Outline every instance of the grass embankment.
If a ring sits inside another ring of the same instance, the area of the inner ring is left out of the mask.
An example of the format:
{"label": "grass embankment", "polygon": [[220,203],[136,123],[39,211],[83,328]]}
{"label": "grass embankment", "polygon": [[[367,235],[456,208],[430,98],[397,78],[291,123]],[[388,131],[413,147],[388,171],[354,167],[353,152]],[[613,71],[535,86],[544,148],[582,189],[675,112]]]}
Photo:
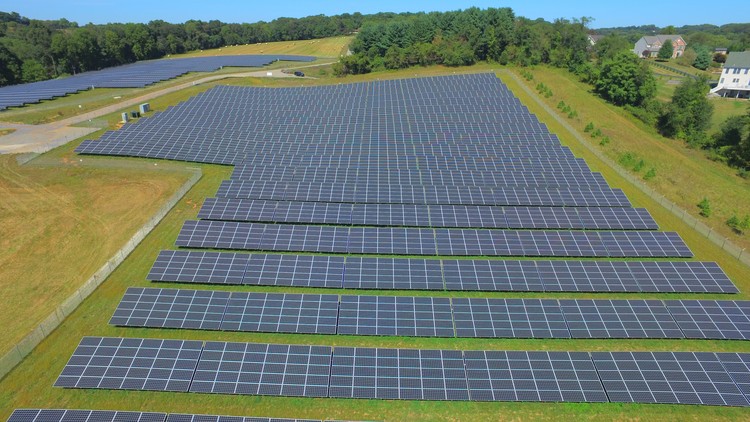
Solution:
{"label": "grass embankment", "polygon": [[315,56],[322,58],[336,58],[347,53],[349,44],[355,37],[350,35],[311,40],[284,41],[230,46],[216,49],[197,51],[171,56],[176,58],[227,55],[251,55],[262,54],[271,55],[275,54]]}
{"label": "grass embankment", "polygon": [[[667,198],[703,221],[719,233],[743,247],[750,247],[748,235],[738,235],[723,223],[733,214],[743,215],[750,212],[750,181],[737,176],[735,170],[721,163],[709,161],[703,151],[688,148],[684,142],[661,137],[655,130],[641,122],[627,112],[609,104],[590,93],[587,85],[578,81],[575,76],[563,70],[539,67],[532,71],[535,79],[528,83],[532,87],[541,82],[550,87],[555,95],[543,101],[554,107],[562,100],[578,112],[578,117],[567,120],[580,131],[590,122],[611,139],[607,145],[599,146],[600,138],[590,138],[590,142],[600,148],[613,160],[628,163],[645,161],[639,174],[643,175],[653,167],[657,175],[648,184]],[[710,218],[699,217],[697,205],[704,197],[709,199],[713,213]],[[731,105],[739,111],[743,107]],[[719,99],[721,104],[726,104],[724,99]]]}
{"label": "grass embankment", "polygon": [[[195,218],[203,199],[214,195],[221,181],[229,176],[232,168],[202,165],[204,176],[100,288],[88,299],[14,371],[0,383],[0,418],[7,417],[14,407],[50,407],[116,409],[308,418],[387,420],[557,420],[582,419],[607,421],[625,419],[652,420],[742,420],[750,418],[750,409],[697,406],[589,404],[438,402],[318,399],[116,391],[68,390],[51,387],[83,335],[165,338],[358,346],[463,349],[588,350],[656,350],[749,351],[748,342],[679,340],[557,340],[459,339],[305,335],[120,328],[109,326],[107,322],[128,286],[176,286],[171,284],[149,283],[145,278],[159,250],[174,248],[174,241],[185,219]],[[540,119],[596,171],[602,171],[610,184],[624,189],[636,207],[646,205],[664,230],[678,230],[699,259],[718,261],[743,292],[734,298],[746,298],[750,288],[747,270],[626,182],[579,144],[548,115],[511,79],[505,75],[501,78]],[[463,69],[447,69],[439,67],[373,74],[342,80],[346,82],[483,71],[492,69],[488,64]],[[187,286],[181,288],[275,291],[321,291],[314,289],[288,289],[268,287],[226,286]],[[158,110],[206,87],[196,87],[151,102]],[[565,294],[514,294],[515,297],[590,297],[595,295]],[[652,297],[719,297],[715,295],[633,295],[629,298]],[[277,85],[287,83],[296,85],[301,81],[253,80],[246,83]],[[148,160],[100,158],[100,160],[122,163],[152,163]],[[504,297],[512,294],[474,292],[463,295]],[[392,292],[345,291],[354,294],[396,294]],[[439,296],[455,296],[459,294],[440,292],[400,294],[429,294]],[[597,295],[605,299],[626,295]]]}

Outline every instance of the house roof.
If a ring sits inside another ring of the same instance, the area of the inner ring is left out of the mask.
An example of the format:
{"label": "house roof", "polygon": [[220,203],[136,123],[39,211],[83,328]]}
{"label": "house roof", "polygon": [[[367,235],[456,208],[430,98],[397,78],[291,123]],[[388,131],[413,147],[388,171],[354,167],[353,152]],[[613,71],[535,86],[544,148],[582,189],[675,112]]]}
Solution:
{"label": "house roof", "polygon": [[743,52],[731,52],[727,57],[727,59],[724,65],[725,68],[750,68],[750,51]]}
{"label": "house roof", "polygon": [[588,37],[595,42],[597,42],[606,36],[603,35],[595,34],[588,34]]}
{"label": "house roof", "polygon": [[645,36],[643,37],[645,40],[647,44],[653,44],[657,43],[662,44],[667,40],[673,41],[679,38],[682,38],[681,35],[655,35],[653,36]]}

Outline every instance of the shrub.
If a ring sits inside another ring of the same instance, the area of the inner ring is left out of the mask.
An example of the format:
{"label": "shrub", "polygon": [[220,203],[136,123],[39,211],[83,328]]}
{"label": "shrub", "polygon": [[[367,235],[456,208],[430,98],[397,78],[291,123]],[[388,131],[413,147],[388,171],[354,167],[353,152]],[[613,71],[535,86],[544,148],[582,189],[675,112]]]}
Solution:
{"label": "shrub", "polygon": [[644,176],[643,179],[647,181],[652,179],[656,176],[656,172],[655,168],[652,167]]}
{"label": "shrub", "polygon": [[644,160],[640,160],[634,165],[633,170],[636,172],[640,172],[640,170],[642,170],[645,165],[645,164]]}
{"label": "shrub", "polygon": [[585,133],[589,133],[590,132],[594,129],[594,125],[593,122],[590,122],[585,126],[584,131]]}
{"label": "shrub", "polygon": [[578,115],[577,111],[573,110],[571,110],[568,114],[568,118],[572,119],[578,116]]}
{"label": "shrub", "polygon": [[562,109],[567,106],[566,105],[564,101],[560,101],[557,106],[557,108],[562,110]]}
{"label": "shrub", "polygon": [[601,140],[599,144],[602,146],[603,146],[607,145],[610,141],[610,138],[608,136],[604,136]]}
{"label": "shrub", "polygon": [[707,218],[711,216],[712,211],[710,207],[710,204],[708,199],[704,197],[697,205],[700,210],[699,213],[702,216]]}

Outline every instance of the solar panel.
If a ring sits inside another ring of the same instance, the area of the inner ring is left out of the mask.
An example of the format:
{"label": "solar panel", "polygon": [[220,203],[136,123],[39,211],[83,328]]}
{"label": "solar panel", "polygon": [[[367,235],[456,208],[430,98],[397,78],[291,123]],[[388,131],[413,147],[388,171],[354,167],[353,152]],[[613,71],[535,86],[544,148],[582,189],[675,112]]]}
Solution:
{"label": "solar panel", "polygon": [[139,390],[172,391],[186,392],[190,386],[194,371],[201,353],[202,343],[198,341],[166,340],[127,338],[84,337],[55,383],[57,387]]}
{"label": "solar panel", "polygon": [[443,290],[443,278],[440,260],[380,258],[354,257],[346,257],[345,270],[343,276],[343,283],[341,287],[349,289],[387,289],[410,290]]}
{"label": "solar panel", "polygon": [[7,422],[164,422],[168,416],[163,413],[154,413],[125,411],[93,410],[55,409],[16,409],[9,418]]}
{"label": "solar panel", "polygon": [[225,310],[230,297],[230,292],[175,289],[164,289],[129,287],[109,323],[113,325],[135,327],[182,328],[216,330],[220,329]]}
{"label": "solar panel", "polygon": [[363,398],[421,400],[469,400],[463,357],[461,351],[445,350],[379,349],[367,348],[337,347],[333,350],[330,379],[329,398]]}
{"label": "solar panel", "polygon": [[338,321],[338,334],[351,335],[418,336],[435,337],[454,337],[453,321],[450,298],[414,297],[362,296],[342,295],[341,300]]}
{"label": "solar panel", "polygon": [[534,401],[557,402],[607,402],[607,395],[588,353],[582,352],[507,351],[465,351],[464,356],[470,399],[474,401]]}
{"label": "solar panel", "polygon": [[241,284],[250,254],[226,253],[195,251],[173,251],[165,250],[160,252],[147,278],[153,281],[171,281],[187,283],[234,284]]}
{"label": "solar panel", "polygon": [[221,326],[221,330],[236,331],[304,333],[327,334],[336,334],[337,320],[339,304],[338,296],[334,295],[301,294],[279,293],[259,293],[233,292],[228,302]]}
{"label": "solar panel", "polygon": [[592,352],[591,356],[611,402],[657,403],[664,404],[697,404],[727,406],[746,406],[750,405],[714,353],[686,352]]}
{"label": "solar panel", "polygon": [[523,338],[570,338],[570,333],[557,300],[549,299],[498,299],[476,298],[452,298],[452,302],[456,333],[456,337]]}
{"label": "solar panel", "polygon": [[704,300],[670,300],[665,302],[666,307],[686,338],[750,340],[750,301],[726,301]]}
{"label": "solar panel", "polygon": [[662,301],[654,300],[606,300],[602,299],[592,300],[578,299],[580,300],[560,300],[560,306],[568,327],[573,338],[684,338],[683,334]]}
{"label": "solar panel", "polygon": [[212,342],[206,342],[190,388],[190,392],[279,396],[328,397],[328,380],[331,364],[331,348],[324,346],[310,346]]}
{"label": "solar panel", "polygon": [[244,273],[243,284],[304,287],[314,287],[341,288],[344,270],[345,257],[314,255],[289,255],[253,254],[248,263]]}
{"label": "solar panel", "polygon": [[716,355],[726,371],[730,375],[732,379],[748,401],[750,401],[750,354],[746,353],[717,353]]}
{"label": "solar panel", "polygon": [[166,422],[317,422],[321,420],[301,419],[274,418],[258,417],[223,416],[207,415],[176,414],[171,414],[167,416]]}

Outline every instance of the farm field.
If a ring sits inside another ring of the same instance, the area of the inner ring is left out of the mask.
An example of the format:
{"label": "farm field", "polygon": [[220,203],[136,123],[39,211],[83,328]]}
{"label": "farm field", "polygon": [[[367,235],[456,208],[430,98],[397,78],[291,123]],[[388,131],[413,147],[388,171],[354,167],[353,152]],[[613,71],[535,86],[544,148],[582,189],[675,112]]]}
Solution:
{"label": "farm field", "polygon": [[354,38],[354,36],[340,36],[334,37],[310,40],[286,41],[272,42],[230,46],[226,46],[222,48],[209,50],[191,52],[179,55],[171,56],[176,58],[187,57],[197,57],[223,55],[281,54],[296,55],[308,55],[323,58],[336,58],[347,53],[348,46]]}
{"label": "farm field", "polygon": [[[146,282],[146,275],[160,249],[174,249],[174,242],[184,220],[195,218],[203,198],[214,196],[220,182],[230,176],[231,166],[198,165],[205,175],[106,282],[14,371],[0,383],[0,419],[7,417],[14,407],[51,407],[117,409],[268,416],[381,420],[492,420],[498,419],[539,420],[581,419],[600,420],[640,419],[741,420],[750,418],[750,409],[701,406],[521,403],[437,402],[289,398],[120,391],[67,390],[51,386],[83,335],[167,338],[252,342],[473,350],[574,350],[749,351],[745,342],[733,341],[661,340],[573,340],[459,339],[303,335],[122,328],[110,326],[107,322],[128,286],[141,286],[277,292],[321,292],[317,289],[262,287],[189,286]],[[750,299],[750,278],[746,269],[625,181],[590,153],[537,105],[506,72],[502,71],[498,76],[577,156],[585,158],[592,170],[602,172],[611,186],[622,188],[635,207],[647,207],[663,230],[677,230],[695,254],[697,259],[717,261],[742,292],[731,299]],[[646,132],[601,103],[586,105],[592,98],[575,93],[576,84],[548,69],[535,69],[535,77],[551,86],[556,96],[549,100],[553,107],[562,98],[579,111],[579,125],[586,125],[588,112],[613,140],[608,148],[640,151],[656,149],[650,143],[630,144],[624,133],[636,130],[633,139]],[[409,292],[356,291],[357,294],[427,296],[593,298],[598,294],[547,293]],[[655,184],[665,177],[676,182],[683,174],[657,159],[665,157],[681,161],[686,150],[666,154],[671,145],[643,158],[659,167]],[[449,74],[458,70],[433,67],[424,69],[382,73],[348,78],[344,82]],[[75,168],[82,176],[111,183],[91,186],[107,192],[109,203],[117,191],[107,186],[123,184],[124,175],[103,176],[108,172],[118,172],[83,165]],[[153,177],[154,171],[137,171],[153,165],[154,161],[124,158],[94,158],[86,156],[85,160],[129,169],[119,171]],[[294,81],[252,79],[233,83],[257,86],[292,86],[337,83],[342,80]],[[78,156],[71,152],[78,141],[39,157],[39,163],[74,163]],[[158,98],[150,104],[157,110],[161,110],[209,87],[203,85]],[[178,171],[184,164],[158,161],[158,166],[174,166],[173,183],[169,185],[165,173],[158,173],[163,195],[168,197],[186,176]],[[114,204],[103,204],[100,213],[117,221],[117,216],[138,214],[145,221],[151,214],[140,202],[140,209],[130,202],[127,209],[106,209]],[[728,298],[718,295],[671,294],[607,294],[605,298]],[[703,171],[707,163],[712,173],[706,183],[717,183],[728,175],[712,163],[699,162],[696,156],[691,156],[691,171]],[[134,182],[123,195],[148,199],[160,196],[145,182]],[[89,187],[64,179],[44,184],[75,190]],[[92,244],[101,245],[88,241],[84,250],[74,249],[75,256],[93,252]],[[457,69],[468,72],[494,70],[489,65]],[[730,182],[720,184],[724,194],[730,194]],[[18,302],[12,301],[11,313],[19,310]],[[353,293],[346,290],[325,290],[331,293]],[[87,203],[86,197],[71,201]],[[45,201],[55,198],[53,190]],[[136,176],[128,176],[125,180],[136,180]],[[621,125],[622,134],[614,130]],[[674,195],[685,194],[675,189]],[[731,182],[742,183],[736,177]]]}

